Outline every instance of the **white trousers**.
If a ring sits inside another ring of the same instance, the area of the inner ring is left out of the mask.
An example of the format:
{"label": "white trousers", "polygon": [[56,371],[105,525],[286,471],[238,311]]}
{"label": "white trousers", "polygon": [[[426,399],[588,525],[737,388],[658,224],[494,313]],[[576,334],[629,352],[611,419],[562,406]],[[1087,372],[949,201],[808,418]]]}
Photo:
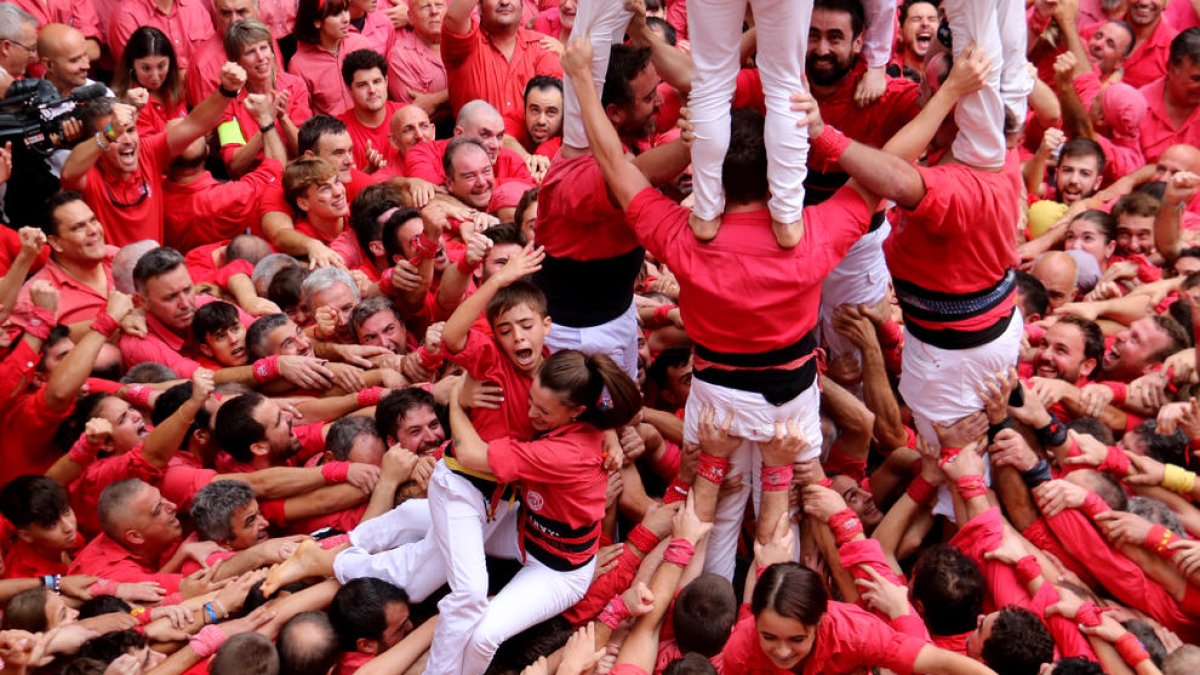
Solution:
{"label": "white trousers", "polygon": [[543,343],[553,352],[565,349],[576,349],[588,354],[602,353],[610,356],[622,370],[637,382],[637,347],[639,330],[636,305],[631,302],[630,307],[619,317],[600,325],[580,328],[553,324]]}
{"label": "white trousers", "polygon": [[342,584],[356,578],[371,577],[385,580],[404,589],[414,602],[422,601],[445,583],[445,574],[439,565],[428,563],[435,551],[429,535],[431,524],[429,500],[416,499],[405,502],[391,511],[361,524],[349,534],[351,546],[339,553],[334,562],[334,574]]}
{"label": "white trousers", "polygon": [[951,149],[955,158],[968,165],[980,168],[996,168],[1003,165],[1006,153],[1004,125],[1006,111],[1022,124],[1026,116],[1029,95],[1033,89],[1033,80],[1026,67],[1027,28],[1024,19],[1025,3],[1020,0],[946,0],[943,4],[952,34],[953,53],[956,58],[972,41],[990,57],[992,65],[986,87],[960,100],[955,108],[955,121],[959,130]]}
{"label": "white trousers", "polygon": [[[971,349],[947,350],[923,342],[906,329],[899,390],[912,412],[917,432],[933,447],[940,447],[933,424],[948,424],[983,409],[984,405],[977,391],[992,374],[1004,371],[1017,363],[1023,330],[1023,318],[1017,308],[1006,331],[991,342]],[[945,485],[939,488],[934,514],[954,519],[952,500]],[[991,480],[989,470],[985,478]]]}
{"label": "white trousers", "polygon": [[[802,215],[808,146],[807,127],[796,126],[800,114],[790,110],[789,96],[802,90],[806,50],[813,0],[753,0],[758,46],[757,63],[761,76],[767,111],[764,135],[768,158],[768,177],[771,194],[769,206],[773,218],[781,222],[796,222]],[[731,105],[740,66],[740,41],[747,0],[687,0],[687,13],[693,65],[693,86],[689,101],[696,136],[692,147],[694,212],[703,219],[716,219],[724,210],[721,169],[729,145]]]}
{"label": "white trousers", "polygon": [[890,277],[882,247],[891,229],[886,220],[880,228],[861,237],[849,250],[845,256],[823,281],[819,320],[821,341],[825,345],[830,359],[852,352],[861,364],[861,355],[855,345],[835,331],[832,324],[834,311],[843,304],[877,304],[886,298]]}
{"label": "white trousers", "polygon": [[895,21],[897,5],[896,0],[864,0],[863,6],[867,23],[864,30],[864,38],[862,54],[870,68],[883,68],[890,60],[893,48]]}
{"label": "white trousers", "polygon": [[[782,406],[776,406],[766,401],[760,394],[723,387],[694,379],[685,409],[685,441],[694,443],[698,441],[699,416],[702,408],[712,405],[716,410],[716,423],[721,424],[731,410],[736,415],[729,434],[745,439],[731,456],[729,472],[743,475],[742,487],[738,491],[721,497],[718,503],[713,528],[710,533],[704,571],[721,575],[732,581],[736,562],[737,542],[744,516],[749,490],[756,513],[760,508],[762,491],[759,478],[762,466],[760,443],[774,438],[775,423],[798,418],[809,445],[799,459],[804,460],[818,457],[823,446],[819,412],[820,396],[818,386],[812,386]],[[795,554],[799,555],[799,535],[794,530]]]}
{"label": "white trousers", "polygon": [[[632,14],[625,9],[625,0],[581,0],[578,5],[575,21],[572,30],[571,37],[586,35],[590,40],[593,50],[592,73],[598,95],[603,90],[612,44],[621,44]],[[563,145],[581,149],[588,147],[584,125],[579,110],[578,98],[571,78],[563,77],[564,112],[563,129]]]}

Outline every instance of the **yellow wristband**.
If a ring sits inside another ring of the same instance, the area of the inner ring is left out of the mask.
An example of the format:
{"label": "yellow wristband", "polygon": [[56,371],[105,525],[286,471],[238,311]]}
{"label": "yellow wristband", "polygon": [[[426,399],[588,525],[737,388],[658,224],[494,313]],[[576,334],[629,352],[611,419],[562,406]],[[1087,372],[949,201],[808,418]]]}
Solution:
{"label": "yellow wristband", "polygon": [[1161,485],[1165,488],[1174,492],[1185,495],[1192,493],[1195,486],[1197,474],[1174,465],[1167,464],[1164,468],[1164,476]]}

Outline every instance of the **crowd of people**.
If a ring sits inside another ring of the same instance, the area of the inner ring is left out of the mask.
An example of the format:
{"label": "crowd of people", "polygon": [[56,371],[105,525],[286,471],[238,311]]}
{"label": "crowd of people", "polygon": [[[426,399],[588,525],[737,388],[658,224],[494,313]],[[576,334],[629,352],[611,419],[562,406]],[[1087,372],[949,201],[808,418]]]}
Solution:
{"label": "crowd of people", "polygon": [[944,675],[1189,675],[1200,672],[1200,355],[1200,4],[1181,0],[12,0],[0,3],[0,642],[2,672],[94,675],[430,673],[434,675],[845,674],[877,670]]}

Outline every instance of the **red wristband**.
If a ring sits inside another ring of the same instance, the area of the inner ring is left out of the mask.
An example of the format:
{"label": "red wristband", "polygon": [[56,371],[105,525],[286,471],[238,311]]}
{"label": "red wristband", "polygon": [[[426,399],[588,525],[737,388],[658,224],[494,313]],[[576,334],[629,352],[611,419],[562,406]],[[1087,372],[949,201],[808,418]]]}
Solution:
{"label": "red wristband", "polygon": [[1141,663],[1150,658],[1148,652],[1133,633],[1126,632],[1114,643],[1114,647],[1125,663],[1131,667]]}
{"label": "red wristband", "polygon": [[647,554],[653,550],[659,541],[659,537],[657,536],[642,524],[638,524],[629,533],[626,538],[626,543],[643,554]]}
{"label": "red wristband", "polygon": [[676,538],[669,543],[663,555],[663,562],[678,565],[685,568],[688,565],[695,553],[695,548],[691,542],[682,538]]}
{"label": "red wristband", "polygon": [[761,489],[765,492],[769,492],[786,491],[790,489],[793,477],[793,465],[789,464],[785,466],[775,467],[763,466],[760,475]]}
{"label": "red wristband", "polygon": [[621,595],[615,595],[606,605],[597,618],[602,623],[606,626],[615,631],[622,622],[631,615],[626,603]]}
{"label": "red wristband", "polygon": [[652,319],[653,326],[660,326],[672,323],[668,316],[671,311],[677,308],[677,305],[673,304],[665,304],[657,307],[654,311]]}
{"label": "red wristband", "polygon": [[473,264],[468,260],[468,256],[465,254],[457,261],[457,268],[463,275],[470,276],[478,266],[478,264]]}
{"label": "red wristband", "polygon": [[340,484],[346,482],[350,468],[350,462],[340,461],[324,463],[321,467],[321,473],[327,484]]}
{"label": "red wristband", "polygon": [[838,130],[827,123],[822,130],[822,134],[810,139],[811,156],[815,156],[815,161],[820,162],[836,163],[851,143],[851,139],[847,137]]}
{"label": "red wristband", "polygon": [[89,465],[95,460],[102,445],[89,443],[86,432],[80,435],[68,452],[68,458],[75,463],[82,465]]}
{"label": "red wristband", "polygon": [[1089,601],[1085,601],[1080,606],[1077,611],[1075,619],[1078,624],[1088,627],[1093,627],[1099,625],[1102,619],[1101,612],[1093,602]]}
{"label": "red wristband", "polygon": [[826,477],[815,483],[820,486],[832,489],[832,478]]}
{"label": "red wristband", "polygon": [[1111,403],[1114,405],[1122,405],[1126,402],[1127,396],[1127,386],[1125,383],[1117,382],[1104,382],[1102,384],[1110,389],[1113,393],[1113,398]]}
{"label": "red wristband", "polygon": [[944,466],[949,461],[955,458],[959,454],[961,453],[962,449],[957,447],[945,447],[940,449],[940,456],[939,465]]}
{"label": "red wristband", "polygon": [[380,275],[378,286],[382,294],[386,296],[395,296],[397,293],[392,281],[393,268],[386,268]]}
{"label": "red wristband", "polygon": [[1109,446],[1107,450],[1107,455],[1098,468],[1099,471],[1111,474],[1119,478],[1123,478],[1129,474],[1130,466],[1130,460],[1118,446]]}
{"label": "red wristband", "polygon": [[440,368],[444,359],[444,355],[440,352],[436,354],[431,353],[422,345],[417,348],[418,359],[420,359],[422,367],[430,371],[434,371]]}
{"label": "red wristband", "polygon": [[714,484],[720,485],[724,480],[728,470],[729,464],[729,459],[716,457],[706,452],[702,451],[700,455],[696,472],[698,476],[703,478]]}
{"label": "red wristband", "polygon": [[101,311],[96,317],[91,326],[91,330],[99,333],[107,339],[112,337],[120,328],[119,324],[105,311]]}
{"label": "red wristband", "polygon": [[969,474],[960,477],[956,482],[956,486],[959,494],[964,501],[968,501],[974,498],[987,495],[988,488],[982,476]]}
{"label": "red wristband", "polygon": [[10,320],[12,324],[17,326],[33,337],[43,341],[48,339],[51,331],[57,323],[56,314],[50,310],[42,307],[30,305],[28,312],[21,312],[19,307],[17,312],[12,314]]}
{"label": "red wristband", "polygon": [[858,535],[863,533],[863,527],[856,515],[851,509],[847,508],[832,515],[829,520],[828,524],[835,537],[836,546],[840,547],[846,543],[853,540]]}
{"label": "red wristband", "polygon": [[154,390],[150,386],[137,384],[126,385],[124,399],[130,403],[143,408],[150,408],[150,397]]}
{"label": "red wristband", "polygon": [[255,361],[252,368],[252,373],[254,378],[257,383],[264,383],[275,379],[279,374],[278,355],[272,355]]}
{"label": "red wristband", "polygon": [[227,637],[224,631],[219,627],[211,624],[206,626],[195,635],[190,638],[189,643],[193,650],[201,659],[205,659],[217,652],[224,643]]}
{"label": "red wristband", "polygon": [[681,482],[676,478],[669,486],[664,494],[663,503],[668,504],[685,501],[689,492],[690,486]]}
{"label": "red wristband", "polygon": [[365,407],[377,405],[382,397],[389,391],[385,387],[373,386],[361,390],[357,393],[356,402],[361,407]]}
{"label": "red wristband", "polygon": [[924,505],[931,499],[935,491],[934,486],[927,481],[923,476],[917,475],[910,483],[906,491],[908,495],[913,501],[919,505]]}
{"label": "red wristband", "polygon": [[1018,560],[1015,566],[1015,573],[1019,581],[1023,585],[1027,585],[1034,579],[1041,575],[1042,571],[1036,557],[1032,555],[1028,555]]}
{"label": "red wristband", "polygon": [[431,240],[423,232],[413,236],[410,240],[410,243],[413,253],[408,260],[412,265],[417,266],[424,260],[431,259],[435,257],[438,251],[438,247],[437,243]]}
{"label": "red wristband", "polygon": [[99,579],[89,586],[88,593],[94,597],[100,595],[116,595],[118,586],[117,582],[106,579]]}
{"label": "red wristband", "polygon": [[1154,524],[1150,529],[1144,541],[1144,546],[1160,557],[1169,559],[1173,555],[1174,551],[1168,546],[1176,541],[1180,541],[1180,537],[1171,531],[1159,524]]}

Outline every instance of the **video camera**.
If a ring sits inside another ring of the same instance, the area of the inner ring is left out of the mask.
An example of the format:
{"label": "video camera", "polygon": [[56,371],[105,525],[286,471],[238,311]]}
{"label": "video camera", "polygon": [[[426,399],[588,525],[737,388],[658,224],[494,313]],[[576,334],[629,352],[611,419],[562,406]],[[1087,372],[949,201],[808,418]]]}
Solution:
{"label": "video camera", "polygon": [[28,78],[16,81],[9,88],[7,98],[0,100],[0,146],[11,141],[16,145],[21,144],[30,149],[46,154],[54,150],[64,137],[63,122],[69,118],[76,117],[76,107],[64,104],[84,102],[105,96],[107,92],[105,85],[94,83],[77,89],[67,96],[60,96],[53,84],[44,79]]}

